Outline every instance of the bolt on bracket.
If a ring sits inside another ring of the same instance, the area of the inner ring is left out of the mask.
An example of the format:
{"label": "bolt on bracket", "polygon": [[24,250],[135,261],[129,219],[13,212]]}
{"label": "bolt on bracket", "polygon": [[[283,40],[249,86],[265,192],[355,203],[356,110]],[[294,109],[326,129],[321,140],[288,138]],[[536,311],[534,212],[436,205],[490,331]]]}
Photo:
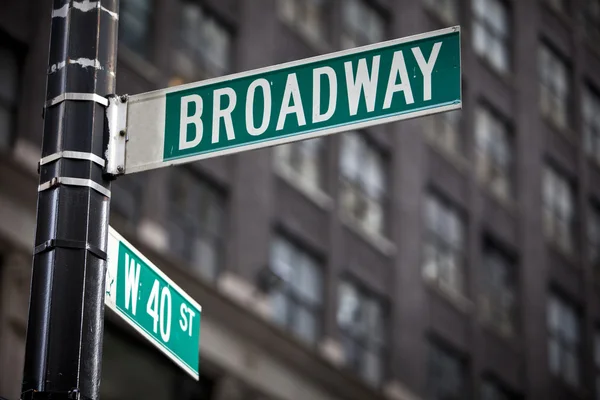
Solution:
{"label": "bolt on bracket", "polygon": [[125,153],[127,138],[126,126],[127,120],[127,103],[128,99],[127,95],[117,96],[119,95],[112,95],[108,97],[108,105],[106,109],[106,114],[108,125],[108,132],[109,136],[108,145],[105,154],[106,162],[105,173],[109,175],[116,176],[121,175],[125,173]]}

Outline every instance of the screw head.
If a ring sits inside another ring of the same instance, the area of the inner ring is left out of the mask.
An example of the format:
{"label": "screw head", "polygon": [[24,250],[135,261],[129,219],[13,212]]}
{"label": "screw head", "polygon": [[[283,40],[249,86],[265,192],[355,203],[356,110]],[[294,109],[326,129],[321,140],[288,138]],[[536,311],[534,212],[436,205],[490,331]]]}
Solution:
{"label": "screw head", "polygon": [[125,130],[121,130],[119,133],[121,137],[122,135],[122,137],[126,135],[126,131]]}
{"label": "screw head", "polygon": [[124,167],[122,165],[118,165],[120,166],[117,166],[117,170],[120,174],[121,173],[124,171]]}
{"label": "screw head", "polygon": [[122,95],[120,96],[120,100],[122,103],[126,102],[127,98],[127,95]]}

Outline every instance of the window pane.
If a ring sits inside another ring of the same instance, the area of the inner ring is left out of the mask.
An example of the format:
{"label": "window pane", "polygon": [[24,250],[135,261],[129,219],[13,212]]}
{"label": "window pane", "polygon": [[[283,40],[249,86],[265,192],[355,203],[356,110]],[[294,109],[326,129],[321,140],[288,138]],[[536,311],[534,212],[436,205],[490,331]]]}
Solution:
{"label": "window pane", "polygon": [[8,48],[0,47],[0,100],[4,103],[12,104],[16,103],[18,78],[19,74],[17,59],[13,51],[9,50]]}
{"label": "window pane", "polygon": [[275,291],[271,293],[271,303],[273,310],[273,317],[275,321],[282,325],[286,325],[287,323],[289,311],[289,304],[287,298],[282,291]]}
{"label": "window pane", "polygon": [[382,376],[381,365],[381,361],[378,354],[373,352],[365,351],[363,354],[363,372],[365,380],[374,385],[379,385],[381,381]]}
{"label": "window pane", "polygon": [[560,373],[560,348],[558,343],[552,338],[550,338],[548,344],[548,350],[549,364],[550,370],[554,373]]}
{"label": "window pane", "polygon": [[201,275],[211,280],[216,279],[218,266],[217,257],[217,250],[214,244],[202,237],[198,237],[195,241],[195,245],[193,249],[192,261]]}
{"label": "window pane", "polygon": [[12,122],[14,117],[14,113],[12,111],[0,106],[0,149],[4,149],[8,148],[10,144],[10,140],[12,132]]}
{"label": "window pane", "polygon": [[301,307],[296,307],[294,314],[294,320],[292,330],[302,339],[309,343],[314,343],[317,339],[317,322],[314,315],[309,311]]}
{"label": "window pane", "polygon": [[367,3],[363,0],[345,0],[343,3],[343,23],[344,31],[342,35],[343,39],[342,43],[346,46],[350,45],[349,47],[359,46],[382,41],[384,34],[384,22],[380,15]]}
{"label": "window pane", "polygon": [[131,49],[144,56],[148,56],[150,40],[150,25],[152,0],[124,0],[120,2],[120,8],[119,39]]}

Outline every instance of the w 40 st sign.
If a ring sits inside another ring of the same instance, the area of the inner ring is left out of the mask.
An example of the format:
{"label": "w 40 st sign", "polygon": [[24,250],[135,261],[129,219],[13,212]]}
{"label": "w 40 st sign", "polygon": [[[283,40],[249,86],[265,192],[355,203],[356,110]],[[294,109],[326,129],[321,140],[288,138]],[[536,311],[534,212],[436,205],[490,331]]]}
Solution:
{"label": "w 40 st sign", "polygon": [[455,27],[252,71],[132,96],[123,102],[116,98],[109,107],[109,113],[114,113],[111,142],[108,155],[108,171],[115,174],[130,173],[270,146],[461,108],[460,28]]}
{"label": "w 40 st sign", "polygon": [[105,304],[137,331],[192,376],[197,379],[198,375],[201,307],[159,269],[111,227],[109,231],[108,250],[108,264],[106,282]]}

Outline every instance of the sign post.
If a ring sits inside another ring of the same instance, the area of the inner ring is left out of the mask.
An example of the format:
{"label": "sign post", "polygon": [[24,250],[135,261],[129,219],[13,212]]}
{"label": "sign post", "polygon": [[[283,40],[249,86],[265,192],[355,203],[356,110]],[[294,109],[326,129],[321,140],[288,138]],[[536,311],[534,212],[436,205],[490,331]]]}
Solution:
{"label": "sign post", "polygon": [[294,62],[132,96],[123,104],[117,105],[122,125],[119,131],[126,132],[126,150],[109,149],[108,170],[115,174],[126,174],[286,143],[461,108],[460,27],[445,29]]}
{"label": "sign post", "polygon": [[108,241],[108,267],[106,277],[106,289],[105,304],[137,331],[196,380],[199,374],[199,352],[201,307],[152,263],[112,228],[110,227]]}
{"label": "sign post", "polygon": [[40,161],[36,228],[22,393],[22,399],[76,399],[97,400],[99,396],[104,320],[104,284],[110,196],[110,178],[104,174],[106,145],[105,118],[106,97],[114,92],[117,44],[118,0],[83,1],[53,0],[52,18],[42,148],[42,157]]}

